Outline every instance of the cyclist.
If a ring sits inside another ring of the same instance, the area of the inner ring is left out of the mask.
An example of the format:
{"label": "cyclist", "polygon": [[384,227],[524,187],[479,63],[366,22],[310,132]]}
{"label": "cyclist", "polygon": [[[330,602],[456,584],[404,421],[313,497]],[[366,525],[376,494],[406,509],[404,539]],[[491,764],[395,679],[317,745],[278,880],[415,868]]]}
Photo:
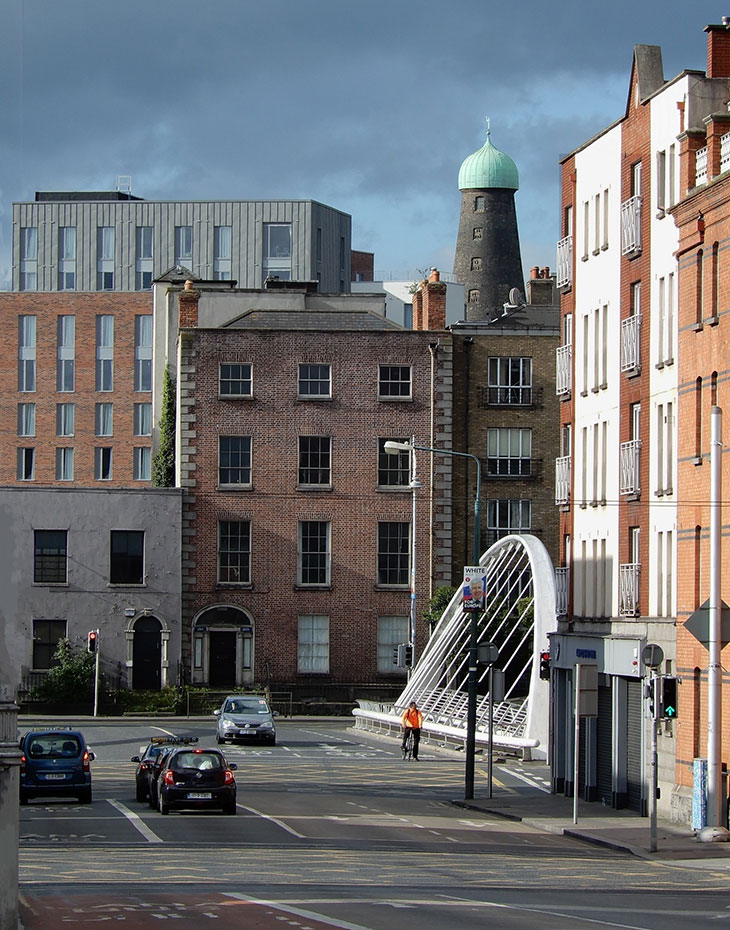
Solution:
{"label": "cyclist", "polygon": [[414,760],[418,760],[418,754],[423,716],[422,712],[418,709],[415,701],[411,701],[409,706],[404,712],[401,719],[403,730],[402,748],[405,752],[409,732],[412,733],[413,740],[412,751]]}

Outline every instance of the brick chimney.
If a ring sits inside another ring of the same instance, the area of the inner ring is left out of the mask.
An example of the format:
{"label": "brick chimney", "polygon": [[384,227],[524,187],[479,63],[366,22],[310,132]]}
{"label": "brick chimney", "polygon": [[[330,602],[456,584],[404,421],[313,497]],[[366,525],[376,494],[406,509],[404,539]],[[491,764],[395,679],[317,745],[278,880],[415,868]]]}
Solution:
{"label": "brick chimney", "polygon": [[413,295],[413,328],[420,330],[442,330],[446,328],[446,301],[447,287],[445,283],[440,281],[440,274],[436,268],[432,268],[428,280],[420,283],[418,291]]}
{"label": "brick chimney", "polygon": [[180,328],[198,327],[198,304],[200,295],[199,291],[195,290],[191,280],[187,280],[184,285],[184,289],[179,293],[179,324]]}
{"label": "brick chimney", "polygon": [[558,303],[555,287],[556,277],[551,274],[549,267],[540,268],[533,266],[530,271],[530,277],[527,282],[526,289],[526,301],[529,306],[552,306]]}
{"label": "brick chimney", "polygon": [[707,78],[721,78],[730,77],[730,17],[723,17],[723,22],[719,24],[706,26],[704,31],[708,34],[707,53]]}

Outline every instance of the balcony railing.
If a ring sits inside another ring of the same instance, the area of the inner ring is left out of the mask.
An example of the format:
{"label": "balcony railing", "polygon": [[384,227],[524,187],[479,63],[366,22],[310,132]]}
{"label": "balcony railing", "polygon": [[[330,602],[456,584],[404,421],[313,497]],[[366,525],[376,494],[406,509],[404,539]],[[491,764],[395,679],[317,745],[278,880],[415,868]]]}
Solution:
{"label": "balcony railing", "polygon": [[619,565],[620,597],[619,612],[621,616],[637,616],[639,613],[639,589],[640,563],[628,563]]}
{"label": "balcony railing", "polygon": [[641,198],[638,194],[623,203],[621,207],[622,251],[622,255],[633,253],[641,250]]}
{"label": "balcony railing", "polygon": [[621,372],[632,373],[640,371],[641,360],[640,355],[641,315],[636,314],[625,319],[621,322]]}
{"label": "balcony railing", "polygon": [[556,351],[556,396],[569,395],[572,391],[572,345],[567,345],[559,346]]}
{"label": "balcony railing", "polygon": [[640,462],[641,440],[631,440],[620,444],[620,493],[624,495],[640,495]]}
{"label": "balcony railing", "polygon": [[556,616],[564,616],[568,615],[569,601],[570,569],[566,567],[555,567],[555,574],[556,610]]}
{"label": "balcony railing", "polygon": [[721,136],[720,163],[720,173],[730,170],[730,131]]}
{"label": "balcony railing", "polygon": [[695,185],[699,186],[707,183],[708,179],[708,148],[704,146],[704,148],[697,150],[695,157]]}
{"label": "balcony railing", "polygon": [[571,455],[556,458],[555,462],[556,466],[555,483],[555,500],[557,506],[569,504],[571,491]]}
{"label": "balcony railing", "polygon": [[572,235],[569,235],[558,241],[557,246],[557,264],[556,287],[560,288],[567,287],[572,285],[573,247],[573,240]]}
{"label": "balcony railing", "polygon": [[530,408],[537,409],[542,408],[544,400],[544,386],[507,386],[483,385],[479,387],[478,402],[480,407],[489,407],[493,406]]}

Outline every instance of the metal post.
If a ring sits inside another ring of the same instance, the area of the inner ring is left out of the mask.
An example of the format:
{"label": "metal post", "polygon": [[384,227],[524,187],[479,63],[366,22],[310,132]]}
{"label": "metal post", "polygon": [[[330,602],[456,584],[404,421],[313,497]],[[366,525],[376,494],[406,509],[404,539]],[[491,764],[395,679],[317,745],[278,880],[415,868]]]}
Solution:
{"label": "metal post", "polygon": [[574,731],[573,764],[573,823],[578,824],[579,763],[580,723],[580,676],[581,664],[575,664],[575,702]]}
{"label": "metal post", "polygon": [[489,700],[488,719],[488,758],[487,764],[488,772],[488,798],[492,799],[493,783],[493,664],[490,664],[488,675]]}
{"label": "metal post", "polygon": [[98,712],[99,675],[100,659],[100,640],[99,631],[97,628],[96,633],[95,669],[94,688],[94,701],[93,716],[97,718]]}
{"label": "metal post", "polygon": [[421,483],[417,476],[417,468],[415,450],[415,437],[413,437],[412,444],[413,448],[411,452],[411,475],[410,486],[412,490],[412,517],[411,566],[410,619],[409,640],[412,652],[411,665],[408,670],[407,675],[410,680],[416,661],[416,565],[417,537],[416,527],[417,521],[417,489],[421,487]]}
{"label": "metal post", "polygon": [[650,842],[650,851],[655,852],[657,848],[657,803],[658,781],[658,724],[660,697],[660,680],[656,673],[656,669],[653,667],[650,682],[652,700],[651,733],[650,771],[649,786]]}
{"label": "metal post", "polygon": [[721,637],[721,602],[720,593],[721,571],[721,550],[722,440],[722,409],[714,405],[711,409],[711,449],[710,454],[711,476],[710,499],[710,557],[708,694],[707,701],[707,750],[708,758],[707,781],[707,827],[713,829],[717,835],[724,834],[722,839],[728,839],[728,832],[724,827],[722,785],[722,669],[720,659]]}

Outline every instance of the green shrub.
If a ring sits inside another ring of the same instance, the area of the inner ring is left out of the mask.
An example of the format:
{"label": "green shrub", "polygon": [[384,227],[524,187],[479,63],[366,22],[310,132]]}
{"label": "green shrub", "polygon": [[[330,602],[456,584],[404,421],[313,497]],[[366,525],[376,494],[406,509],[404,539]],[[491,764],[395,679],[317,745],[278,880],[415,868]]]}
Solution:
{"label": "green shrub", "polygon": [[170,685],[159,690],[119,690],[115,696],[117,702],[125,713],[157,713],[173,715],[179,711],[180,694],[177,689]]}
{"label": "green shrub", "polygon": [[53,664],[44,682],[32,689],[29,695],[30,700],[52,703],[80,703],[92,700],[95,663],[95,657],[90,653],[73,648],[68,639],[60,639],[53,657]]}

